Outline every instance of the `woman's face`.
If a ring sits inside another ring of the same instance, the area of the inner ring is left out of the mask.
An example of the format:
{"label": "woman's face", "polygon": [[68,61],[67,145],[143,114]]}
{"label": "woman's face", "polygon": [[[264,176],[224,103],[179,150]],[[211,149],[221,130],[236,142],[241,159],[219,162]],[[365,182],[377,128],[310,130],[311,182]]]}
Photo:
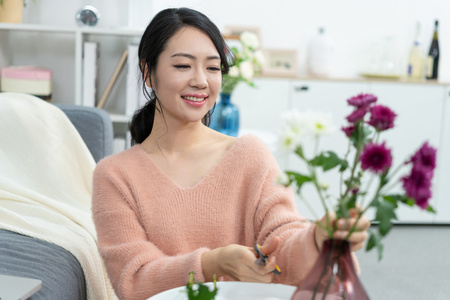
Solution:
{"label": "woman's face", "polygon": [[184,27],[168,40],[165,50],[160,54],[155,72],[153,72],[152,81],[155,92],[160,101],[167,123],[171,120],[177,121],[183,123],[200,121],[211,108],[216,100],[221,86],[222,77],[221,70],[221,62],[219,54],[209,36],[194,27]]}

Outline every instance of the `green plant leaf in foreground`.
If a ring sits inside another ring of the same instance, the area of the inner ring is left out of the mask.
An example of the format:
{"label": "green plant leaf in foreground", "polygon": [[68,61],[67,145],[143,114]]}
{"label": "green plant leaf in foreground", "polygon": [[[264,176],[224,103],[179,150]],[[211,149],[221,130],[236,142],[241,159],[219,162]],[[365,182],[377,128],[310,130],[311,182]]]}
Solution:
{"label": "green plant leaf in foreground", "polygon": [[312,180],[312,178],[308,176],[295,172],[291,171],[287,171],[286,174],[289,176],[290,180],[295,181],[297,186],[297,191],[300,191],[301,188],[304,183],[313,181]]}
{"label": "green plant leaf in foreground", "polygon": [[380,234],[376,231],[370,228],[368,230],[369,234],[369,238],[366,247],[365,251],[369,251],[374,247],[376,247],[378,254],[378,258],[379,262],[382,258],[383,252],[383,246],[381,242],[381,238]]}
{"label": "green plant leaf in foreground", "polygon": [[398,206],[394,203],[387,201],[383,199],[377,199],[373,201],[372,206],[376,208],[376,213],[375,220],[379,222],[379,231],[382,236],[384,236],[389,232],[392,227],[392,220],[397,219],[395,212],[396,207]]}
{"label": "green plant leaf in foreground", "polygon": [[327,171],[332,169],[338,166],[341,166],[339,171],[342,172],[348,167],[348,163],[345,159],[340,159],[336,153],[332,151],[327,151],[321,153],[310,161],[311,165],[315,166],[319,166],[322,167],[323,171]]}
{"label": "green plant leaf in foreground", "polygon": [[189,275],[189,281],[186,285],[187,292],[189,300],[214,300],[218,290],[217,287],[216,282],[216,278],[215,273],[213,279],[214,283],[214,287],[212,291],[209,290],[209,287],[203,284],[198,282],[194,283],[194,274],[196,274],[192,271]]}

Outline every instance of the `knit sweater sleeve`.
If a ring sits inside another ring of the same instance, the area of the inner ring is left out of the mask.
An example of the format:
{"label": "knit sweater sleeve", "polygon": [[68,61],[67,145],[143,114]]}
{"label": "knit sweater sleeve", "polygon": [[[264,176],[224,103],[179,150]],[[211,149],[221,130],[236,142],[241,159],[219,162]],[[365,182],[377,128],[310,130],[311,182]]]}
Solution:
{"label": "knit sweater sleeve", "polygon": [[258,180],[260,181],[259,192],[259,202],[255,211],[254,224],[257,242],[263,244],[269,241],[275,237],[279,237],[280,241],[280,245],[274,255],[276,260],[282,271],[281,276],[274,276],[274,282],[293,285],[297,285],[304,280],[306,276],[312,268],[319,255],[315,242],[314,234],[316,225],[310,222],[299,214],[296,208],[292,188],[281,185],[276,183],[276,179],[281,171],[274,157],[264,144],[256,142],[257,155],[252,155],[255,159],[254,164],[261,162],[261,167],[262,173]]}
{"label": "knit sweater sleeve", "polygon": [[204,248],[199,248],[189,253],[172,256],[166,254],[149,240],[140,220],[136,205],[129,189],[124,187],[116,172],[107,161],[101,161],[94,172],[93,191],[93,217],[98,236],[99,250],[104,260],[109,277],[117,295],[122,299],[146,299],[162,291],[175,287],[185,285],[188,281],[188,276],[191,271],[195,272],[196,279],[204,281],[201,264],[201,256],[210,249]]}

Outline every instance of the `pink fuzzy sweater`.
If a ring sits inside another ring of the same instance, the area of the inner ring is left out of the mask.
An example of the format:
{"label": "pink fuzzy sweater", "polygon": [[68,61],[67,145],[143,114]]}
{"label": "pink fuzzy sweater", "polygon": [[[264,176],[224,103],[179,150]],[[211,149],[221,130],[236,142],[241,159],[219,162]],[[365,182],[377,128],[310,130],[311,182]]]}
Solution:
{"label": "pink fuzzy sweater", "polygon": [[282,276],[274,276],[274,282],[295,285],[302,281],[315,262],[319,254],[314,241],[314,226],[296,212],[292,190],[276,184],[275,180],[280,170],[269,149],[258,138],[248,135],[238,139],[216,166],[194,187],[185,189],[180,187],[168,178],[152,161],[149,155],[138,145],[121,153],[107,157],[99,163],[94,173],[93,216],[98,235],[100,252],[104,260],[109,277],[118,296],[122,299],[145,299],[162,291],[187,284],[189,272],[194,271],[196,280],[204,281],[201,262],[202,254],[212,249],[231,244],[238,244],[252,247],[257,243],[261,244],[277,235],[281,241],[280,246],[275,255],[282,272]]}

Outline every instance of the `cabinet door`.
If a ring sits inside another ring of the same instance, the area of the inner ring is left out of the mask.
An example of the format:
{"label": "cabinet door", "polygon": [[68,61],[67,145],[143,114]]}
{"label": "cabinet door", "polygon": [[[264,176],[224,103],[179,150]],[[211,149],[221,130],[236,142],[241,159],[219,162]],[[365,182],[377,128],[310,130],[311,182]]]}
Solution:
{"label": "cabinet door", "polygon": [[438,213],[435,218],[435,222],[440,223],[450,223],[450,155],[449,157],[450,149],[450,86],[445,88],[444,101],[444,108],[442,114],[442,129],[441,142],[438,149],[438,154],[437,171],[435,175],[437,178],[437,190],[435,194],[437,198],[435,202],[435,207]]}
{"label": "cabinet door", "polygon": [[[343,158],[348,148],[348,140],[340,128],[347,124],[345,117],[350,114],[351,109],[348,105],[346,100],[363,92],[367,92],[368,86],[367,82],[338,82],[316,81],[293,81],[291,89],[293,92],[291,100],[291,107],[300,111],[305,111],[310,110],[318,112],[331,113],[332,119],[335,129],[334,133],[322,137],[319,142],[318,148],[322,151],[333,151]],[[324,215],[323,205],[314,187],[310,184],[302,187],[302,194],[303,200],[296,194],[296,201],[299,212],[304,216],[310,219],[314,219],[319,218]],[[328,185],[328,193],[330,197],[327,201],[329,208],[332,208],[336,198],[340,192],[340,173],[336,170],[332,170],[325,173],[318,172],[318,177],[320,182]],[[306,172],[306,166],[294,155],[290,155],[288,162],[288,169],[299,171]],[[314,154],[314,140],[304,140],[304,147],[307,157],[311,158]]]}
{"label": "cabinet door", "polygon": [[[439,146],[441,131],[444,87],[438,85],[416,84],[410,84],[378,83],[380,82],[371,84],[371,93],[375,94],[378,98],[378,103],[386,105],[396,112],[397,116],[394,128],[387,131],[381,135],[381,140],[386,140],[386,145],[392,149],[393,161],[393,166],[396,166],[409,159],[414,152],[427,140],[434,148]],[[433,215],[425,212],[417,207],[412,208],[402,205],[398,210],[397,216],[400,222],[423,223],[429,223],[433,221]],[[437,177],[439,173],[437,169],[433,179],[433,197],[430,203],[434,206],[438,203],[436,189]],[[397,192],[403,192],[402,184],[398,184],[390,191]],[[403,176],[409,172],[409,168],[403,168],[396,178]]]}
{"label": "cabinet door", "polygon": [[240,134],[244,134],[248,133],[253,134],[262,139],[268,146],[282,168],[286,165],[286,160],[284,156],[279,154],[277,150],[278,139],[277,138],[277,132],[281,125],[281,114],[288,110],[290,80],[277,78],[256,78],[254,88],[241,82],[233,92],[231,101],[239,107],[240,115]]}
{"label": "cabinet door", "polygon": [[289,79],[259,78],[255,78],[255,87],[251,87],[244,83],[240,83],[232,94],[232,102],[239,106],[240,114],[240,128],[245,129],[256,129],[274,132],[280,125],[280,114],[288,109],[289,97]]}

